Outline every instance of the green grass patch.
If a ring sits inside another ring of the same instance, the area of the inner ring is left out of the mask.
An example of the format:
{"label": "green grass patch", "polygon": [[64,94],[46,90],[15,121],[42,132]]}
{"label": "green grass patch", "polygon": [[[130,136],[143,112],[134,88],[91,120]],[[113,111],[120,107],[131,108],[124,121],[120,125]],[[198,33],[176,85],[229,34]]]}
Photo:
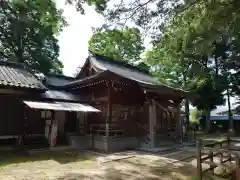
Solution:
{"label": "green grass patch", "polygon": [[211,141],[209,140],[216,141],[221,141],[226,139],[226,137],[222,136],[221,136],[218,134],[211,134],[200,132],[196,135],[198,139],[207,140]]}

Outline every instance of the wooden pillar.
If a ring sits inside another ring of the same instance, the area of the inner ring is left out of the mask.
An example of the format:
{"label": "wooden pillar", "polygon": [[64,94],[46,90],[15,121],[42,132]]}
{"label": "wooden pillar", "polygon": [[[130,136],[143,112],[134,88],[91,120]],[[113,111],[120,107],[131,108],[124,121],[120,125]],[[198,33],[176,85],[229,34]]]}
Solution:
{"label": "wooden pillar", "polygon": [[176,121],[176,135],[179,140],[180,138],[181,143],[182,141],[182,132],[183,134],[182,129],[182,123],[181,110],[181,106],[179,101],[179,104],[177,106],[176,117],[175,115]]}
{"label": "wooden pillar", "polygon": [[52,133],[53,127],[55,124],[53,123],[56,123],[55,120],[56,122],[55,117],[55,111],[52,110],[51,113],[51,118],[48,120],[50,120],[49,131],[49,136],[48,134],[49,138],[49,143],[50,147],[51,147],[55,146],[53,144],[54,137],[55,138],[53,134]]}
{"label": "wooden pillar", "polygon": [[112,83],[110,82],[108,82],[108,122],[111,123],[112,119]]}
{"label": "wooden pillar", "polygon": [[109,129],[109,123],[111,123],[112,119],[112,83],[110,80],[107,84],[108,92],[108,105],[107,116],[105,124],[106,123],[105,139],[105,152],[108,152],[108,145]]}
{"label": "wooden pillar", "polygon": [[202,168],[201,155],[202,157],[201,148],[201,142],[199,139],[196,143],[196,152],[197,166],[197,179],[202,180]]}
{"label": "wooden pillar", "polygon": [[[233,177],[232,179],[236,179],[236,180],[240,179],[240,159],[238,155],[235,160],[236,168],[235,172],[236,170],[235,174],[232,175]],[[235,178],[234,177],[235,176]]]}
{"label": "wooden pillar", "polygon": [[150,144],[150,148],[155,148],[155,142],[156,134],[155,130],[156,120],[156,104],[154,100],[150,100],[149,103],[149,134]]}

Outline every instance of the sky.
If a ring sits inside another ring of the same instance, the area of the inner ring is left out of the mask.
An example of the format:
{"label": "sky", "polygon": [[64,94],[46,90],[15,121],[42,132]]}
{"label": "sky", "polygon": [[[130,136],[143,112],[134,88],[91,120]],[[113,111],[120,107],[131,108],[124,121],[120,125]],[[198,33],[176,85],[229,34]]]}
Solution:
{"label": "sky", "polygon": [[56,0],[57,7],[64,10],[63,15],[66,19],[69,25],[63,29],[63,30],[58,36],[59,43],[60,49],[60,54],[59,58],[64,65],[63,74],[69,76],[73,76],[76,70],[79,65],[83,65],[88,55],[88,41],[91,37],[93,33],[92,31],[92,27],[100,27],[103,22],[103,18],[101,18],[90,6],[86,10],[86,14],[82,15],[76,11],[75,6],[65,5],[65,0]]}

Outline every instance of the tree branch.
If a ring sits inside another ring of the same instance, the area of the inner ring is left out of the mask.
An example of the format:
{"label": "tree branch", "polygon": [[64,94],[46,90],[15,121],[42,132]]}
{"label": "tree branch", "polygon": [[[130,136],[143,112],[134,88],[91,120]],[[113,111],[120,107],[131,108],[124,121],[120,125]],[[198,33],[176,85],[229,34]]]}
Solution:
{"label": "tree branch", "polygon": [[185,3],[184,7],[176,11],[177,14],[181,13],[193,6],[198,2],[200,1],[198,0],[194,0],[194,1],[190,3],[187,5]]}
{"label": "tree branch", "polygon": [[156,0],[149,0],[147,1],[146,2],[135,7],[130,11],[134,10],[133,11],[133,12],[129,17],[125,18],[124,26],[125,26],[127,21],[133,17],[137,12],[138,10],[144,6],[145,6],[151,2]]}

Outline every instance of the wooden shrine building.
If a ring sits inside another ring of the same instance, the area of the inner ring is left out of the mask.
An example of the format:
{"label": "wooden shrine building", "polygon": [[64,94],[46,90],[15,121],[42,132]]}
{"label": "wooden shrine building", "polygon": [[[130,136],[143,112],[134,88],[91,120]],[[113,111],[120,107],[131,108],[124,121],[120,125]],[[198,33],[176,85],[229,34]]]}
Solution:
{"label": "wooden shrine building", "polygon": [[77,76],[73,78],[60,75],[49,74],[45,74],[44,78],[37,78],[33,71],[22,65],[13,63],[0,62],[0,104],[1,108],[0,115],[0,146],[11,143],[14,140],[24,135],[24,140],[30,144],[37,144],[33,137],[42,137],[48,145],[53,146],[63,143],[67,143],[77,148],[88,149],[95,149],[105,151],[109,151],[138,148],[155,148],[170,142],[175,143],[181,143],[181,136],[180,103],[187,94],[183,91],[169,87],[158,82],[152,76],[136,67],[114,60],[90,52],[86,62]]}

